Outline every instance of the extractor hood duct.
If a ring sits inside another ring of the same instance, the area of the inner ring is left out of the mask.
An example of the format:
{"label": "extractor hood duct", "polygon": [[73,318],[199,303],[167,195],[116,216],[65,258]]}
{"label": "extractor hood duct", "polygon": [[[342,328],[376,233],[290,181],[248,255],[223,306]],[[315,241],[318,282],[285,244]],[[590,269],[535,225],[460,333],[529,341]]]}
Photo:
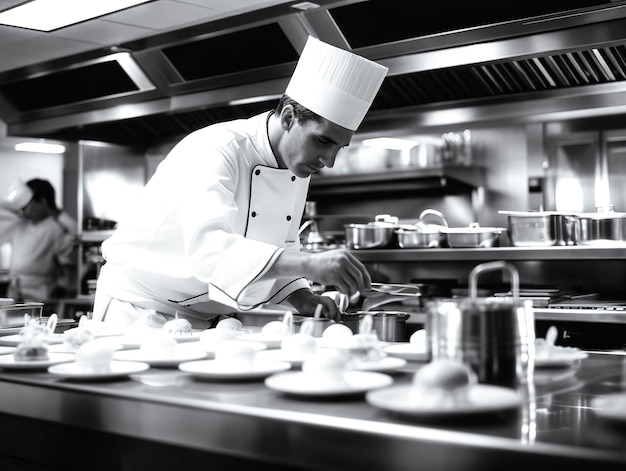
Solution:
{"label": "extractor hood duct", "polygon": [[[626,106],[626,2],[586,1],[554,1],[505,9],[492,7],[500,2],[456,2],[446,2],[425,12],[406,15],[406,3],[398,0],[324,1],[326,7],[302,13],[284,12],[274,18],[250,16],[215,26],[213,33],[209,25],[122,46],[131,53],[155,87],[120,97],[106,97],[43,109],[19,111],[6,106],[10,99],[0,97],[0,113],[5,107],[9,134],[65,140],[91,139],[148,147],[218,121],[246,117],[274,106],[286,84],[308,33],[388,65],[390,71],[362,128],[379,127],[410,115],[413,126],[438,126],[452,123],[448,109],[463,110],[461,120],[537,119],[556,113],[578,110],[608,111]],[[233,44],[234,56],[221,55],[215,68],[203,66],[195,71],[193,60],[184,60],[188,51],[208,57],[217,44]],[[269,54],[262,60],[254,55],[254,67],[247,68],[226,62],[237,58],[236,47],[250,47],[250,38],[260,38],[254,47]],[[432,15],[448,13],[448,18],[435,22]],[[0,75],[0,89],[5,85]],[[176,70],[181,63],[185,70]]]}

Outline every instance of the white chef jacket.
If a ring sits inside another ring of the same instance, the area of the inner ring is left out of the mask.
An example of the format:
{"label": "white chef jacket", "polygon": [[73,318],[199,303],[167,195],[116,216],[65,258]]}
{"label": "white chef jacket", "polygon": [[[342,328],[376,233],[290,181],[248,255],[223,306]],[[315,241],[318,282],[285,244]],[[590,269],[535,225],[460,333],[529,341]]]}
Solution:
{"label": "white chef jacket", "polygon": [[268,280],[259,280],[283,250],[300,250],[298,231],[311,178],[298,178],[288,169],[279,169],[268,138],[268,112],[250,118],[212,125],[191,133],[178,143],[161,163],[132,206],[128,216],[120,219],[116,232],[101,245],[105,263],[101,270],[97,286],[96,305],[100,294],[144,308],[171,315],[181,307],[187,308],[182,313],[211,313],[210,300],[245,310],[267,302],[279,303],[296,290],[310,286],[306,279],[281,278]]}
{"label": "white chef jacket", "polygon": [[50,292],[55,286],[63,285],[63,267],[75,266],[76,228],[76,223],[70,216],[63,212],[56,216],[51,216],[36,222],[21,217],[14,213],[3,209],[0,215],[0,243],[10,242],[11,246],[11,255],[9,265],[9,275],[11,282],[9,296],[27,302],[43,302],[48,300]]}

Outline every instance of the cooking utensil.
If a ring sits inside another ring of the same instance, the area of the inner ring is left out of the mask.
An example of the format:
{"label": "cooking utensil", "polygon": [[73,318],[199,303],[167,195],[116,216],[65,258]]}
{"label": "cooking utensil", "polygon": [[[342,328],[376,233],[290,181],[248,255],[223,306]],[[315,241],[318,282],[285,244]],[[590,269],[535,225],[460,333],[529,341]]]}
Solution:
{"label": "cooking utensil", "polygon": [[371,290],[364,293],[363,292],[363,296],[366,296],[379,293],[392,295],[403,296],[417,296],[421,295],[421,289],[420,285],[405,284],[391,283],[371,283]]}
{"label": "cooking utensil", "polygon": [[[442,213],[436,210],[430,209],[426,209],[419,215],[419,221],[413,225],[402,226],[396,229],[396,233],[398,241],[398,245],[402,248],[437,248],[447,246],[447,237],[442,231],[443,228],[447,228],[448,224]],[[423,221],[429,215],[438,217],[442,224],[430,224]]]}
{"label": "cooking utensil", "polygon": [[513,246],[518,246],[535,247],[561,245],[574,245],[574,216],[570,214],[553,211],[499,211],[500,214],[506,215],[508,220],[508,232],[510,241]]}
{"label": "cooking utensil", "polygon": [[346,237],[346,243],[348,248],[357,250],[362,249],[385,248],[389,248],[395,245],[395,231],[397,224],[381,221],[376,221],[363,224],[357,224],[353,223],[344,226]]}
{"label": "cooking utensil", "polygon": [[[532,308],[532,301],[520,301],[519,296],[519,276],[517,270],[507,262],[497,261],[478,265],[469,274],[469,298],[441,299],[427,303],[427,332],[432,359],[444,358],[462,361],[470,366],[477,376],[479,382],[514,388],[526,382],[531,377],[533,369],[535,337],[534,330],[534,312]],[[482,274],[496,270],[506,270],[511,280],[511,296],[507,298],[497,297],[478,297],[478,279]]]}
{"label": "cooking utensil", "polygon": [[623,246],[626,242],[626,213],[620,212],[615,212],[612,206],[598,209],[597,213],[579,213],[575,215],[574,237],[576,244],[581,245],[608,246]]}
{"label": "cooking utensil", "polygon": [[400,342],[407,341],[406,330],[406,323],[410,316],[408,313],[397,311],[359,311],[355,313],[344,313],[342,317],[342,322],[350,328],[355,334],[359,333],[362,323],[366,319],[368,315],[371,317],[373,328],[376,333],[379,340],[387,342]]}
{"label": "cooking utensil", "polygon": [[448,245],[453,248],[482,248],[499,246],[500,236],[507,229],[496,227],[481,227],[476,221],[467,227],[457,228],[443,228],[442,232],[447,235]]}
{"label": "cooking utensil", "polygon": [[[471,271],[469,277],[470,299],[462,306],[463,316],[470,322],[464,322],[463,339],[464,358],[470,363],[478,377],[479,382],[514,388],[528,381],[533,370],[535,336],[534,331],[534,314],[531,301],[519,301],[519,275],[514,266],[502,261],[479,264]],[[503,270],[508,272],[511,282],[512,298],[497,298],[493,297],[478,299],[478,277],[487,271]]]}

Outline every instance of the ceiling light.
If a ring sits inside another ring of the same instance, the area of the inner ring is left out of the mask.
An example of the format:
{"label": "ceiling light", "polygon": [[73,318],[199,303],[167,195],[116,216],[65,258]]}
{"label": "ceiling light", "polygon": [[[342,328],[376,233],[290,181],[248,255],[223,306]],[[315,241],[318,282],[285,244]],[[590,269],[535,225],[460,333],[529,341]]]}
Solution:
{"label": "ceiling light", "polygon": [[302,2],[291,5],[291,8],[297,10],[306,11],[314,9],[319,8],[320,5],[312,2],[304,1],[306,2]]}
{"label": "ceiling light", "polygon": [[395,150],[400,150],[409,149],[414,147],[419,144],[416,141],[407,139],[393,138],[384,137],[382,138],[378,138],[368,139],[364,140],[362,144],[365,146]]}
{"label": "ceiling light", "polygon": [[14,149],[17,151],[21,151],[38,153],[59,154],[64,153],[66,149],[64,145],[40,142],[23,142],[15,144]]}
{"label": "ceiling light", "polygon": [[153,0],[108,0],[104,1],[98,0],[34,0],[10,9],[0,12],[0,24],[20,27],[42,31],[50,31],[101,16]]}

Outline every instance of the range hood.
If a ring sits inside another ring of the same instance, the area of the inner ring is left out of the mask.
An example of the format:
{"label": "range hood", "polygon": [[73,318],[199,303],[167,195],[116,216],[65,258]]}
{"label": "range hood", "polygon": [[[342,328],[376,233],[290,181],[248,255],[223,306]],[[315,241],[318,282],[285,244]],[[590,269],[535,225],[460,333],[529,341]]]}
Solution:
{"label": "range hood", "polygon": [[273,107],[283,91],[308,34],[378,61],[391,70],[361,128],[363,132],[397,127],[400,121],[415,127],[451,126],[457,123],[506,120],[524,122],[571,117],[624,113],[626,102],[626,2],[571,0],[567,1],[521,2],[518,6],[483,0],[474,2],[439,2],[422,11],[401,0],[337,1],[316,2],[320,7],[299,11],[285,5],[183,29],[86,55],[75,56],[39,67],[35,73],[30,69],[0,74],[0,118],[7,123],[7,134],[66,140],[97,140],[149,148],[215,122],[249,116]]}

